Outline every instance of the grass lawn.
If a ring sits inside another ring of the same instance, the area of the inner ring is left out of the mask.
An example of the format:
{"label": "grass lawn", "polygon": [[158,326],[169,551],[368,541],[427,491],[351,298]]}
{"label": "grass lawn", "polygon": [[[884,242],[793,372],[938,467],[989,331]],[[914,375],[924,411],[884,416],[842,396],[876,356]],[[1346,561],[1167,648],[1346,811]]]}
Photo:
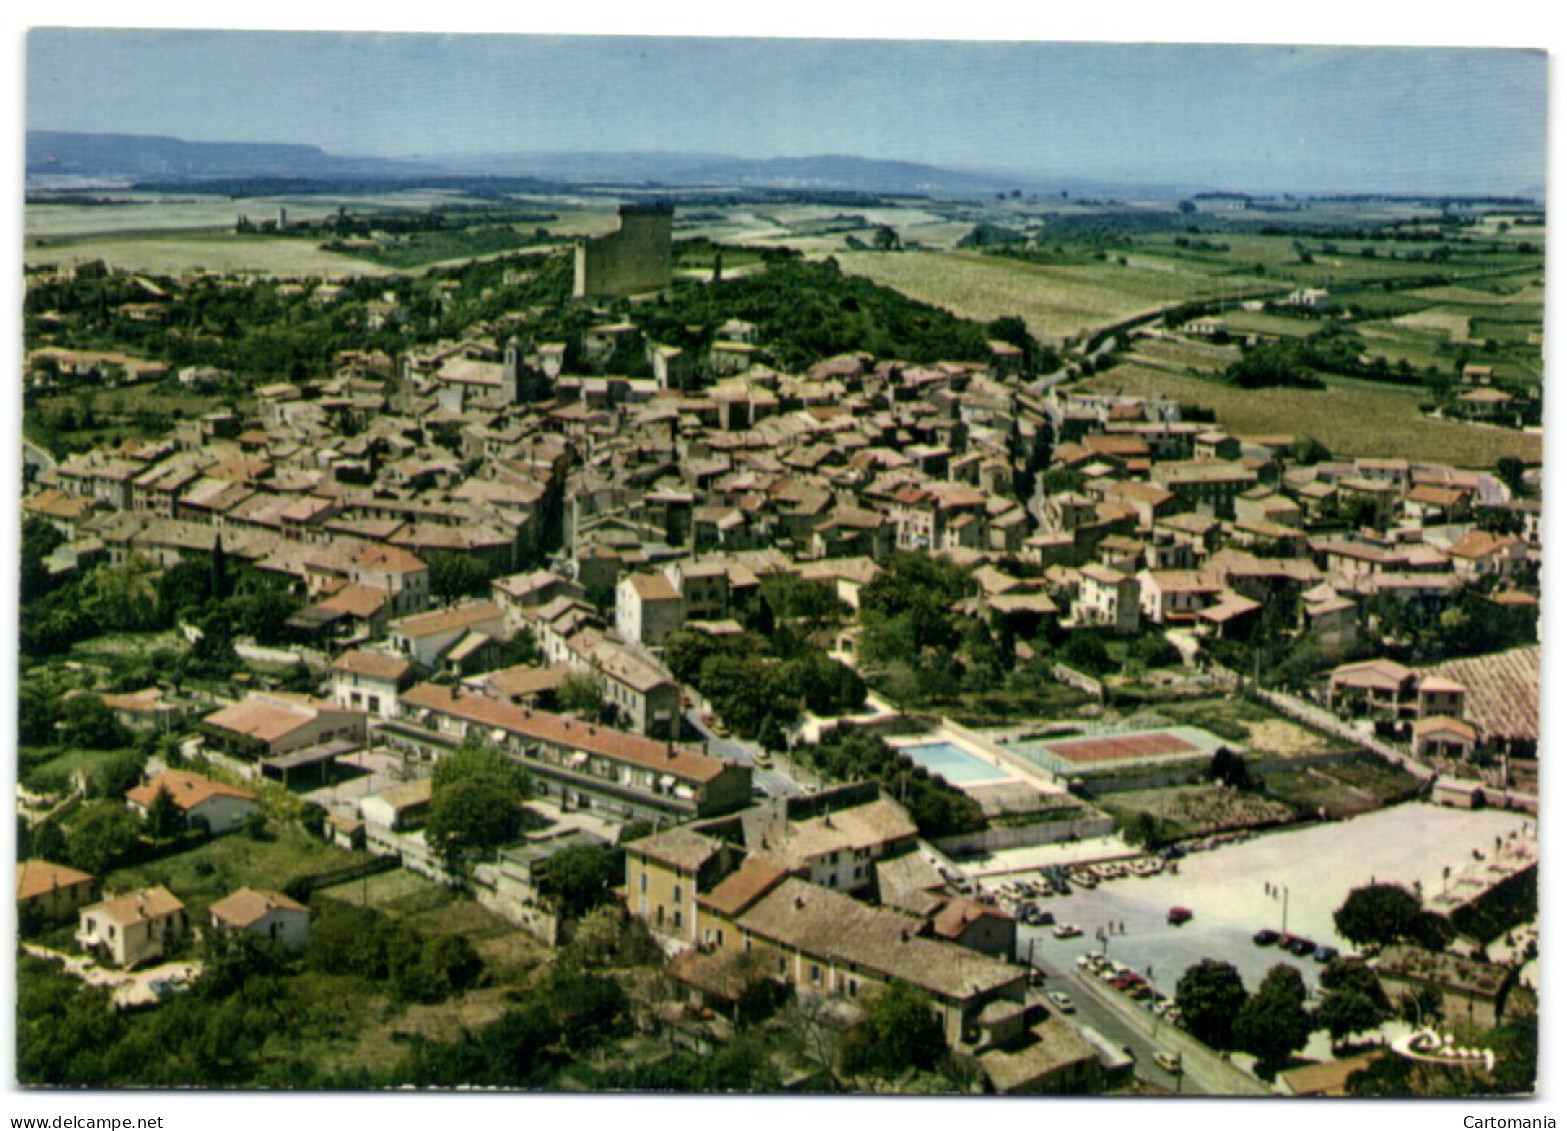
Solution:
{"label": "grass lawn", "polygon": [[1330,378],[1327,390],[1275,389],[1241,390],[1199,378],[1133,365],[1120,365],[1073,387],[1084,392],[1171,398],[1188,405],[1212,409],[1221,423],[1238,436],[1286,433],[1318,440],[1339,456],[1399,457],[1473,468],[1491,468],[1503,456],[1514,456],[1532,465],[1541,460],[1541,437],[1537,434],[1472,427],[1459,422],[1426,418],[1418,412],[1423,390],[1341,383]]}
{"label": "grass lawn", "polygon": [[243,885],[280,892],[295,877],[345,867],[369,858],[365,852],[342,850],[296,829],[268,823],[273,839],[256,841],[243,832],[217,837],[191,850],[112,872],[106,877],[105,890],[119,893],[162,884],[188,905],[196,922],[208,906]]}
{"label": "grass lawn", "polygon": [[[78,770],[84,769],[115,756],[120,751],[100,751],[71,748],[65,748],[44,761],[30,767],[20,775],[24,784],[49,776],[59,775],[67,778]],[[22,760],[26,761],[29,754],[45,753],[41,751],[24,750]]]}

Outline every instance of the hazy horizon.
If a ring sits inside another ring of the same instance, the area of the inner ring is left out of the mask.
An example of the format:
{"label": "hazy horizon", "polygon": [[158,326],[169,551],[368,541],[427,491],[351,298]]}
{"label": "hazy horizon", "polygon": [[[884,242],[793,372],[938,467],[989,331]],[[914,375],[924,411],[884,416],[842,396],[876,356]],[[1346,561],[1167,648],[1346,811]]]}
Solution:
{"label": "hazy horizon", "polygon": [[308,144],[334,155],[443,161],[480,155],[575,153],[717,154],[751,160],[840,155],[1028,177],[1307,192],[1511,193],[1542,190],[1546,180],[1546,54],[1526,49],[1236,46],[905,40],[729,39],[392,33],[248,32],[36,28],[28,34],[27,129],[158,135],[192,141]]}

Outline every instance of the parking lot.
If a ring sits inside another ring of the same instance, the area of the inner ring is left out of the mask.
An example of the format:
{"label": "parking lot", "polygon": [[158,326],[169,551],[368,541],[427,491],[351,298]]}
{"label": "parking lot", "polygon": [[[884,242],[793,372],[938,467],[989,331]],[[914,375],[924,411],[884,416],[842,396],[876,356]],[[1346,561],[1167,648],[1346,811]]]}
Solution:
{"label": "parking lot", "polygon": [[[1315,986],[1321,966],[1311,958],[1290,956],[1275,946],[1258,947],[1251,938],[1260,929],[1285,930],[1347,951],[1354,948],[1333,929],[1332,915],[1351,889],[1375,881],[1421,884],[1428,893],[1441,889],[1444,868],[1450,869],[1449,881],[1482,864],[1475,858],[1494,852],[1497,838],[1534,835],[1534,820],[1515,813],[1448,809],[1413,803],[1338,822],[1266,835],[1181,859],[1179,873],[1110,881],[1093,890],[1041,900],[1058,922],[1080,926],[1083,937],[1057,940],[1049,927],[1019,927],[1020,953],[1026,958],[1030,944],[1054,964],[1068,967],[1084,951],[1099,950],[1144,974],[1160,992],[1171,995],[1182,972],[1207,956],[1234,963],[1249,987],[1255,988],[1272,964],[1285,960],[1300,969],[1308,985]],[[1191,909],[1193,918],[1182,926],[1170,926],[1166,916],[1173,905]]]}

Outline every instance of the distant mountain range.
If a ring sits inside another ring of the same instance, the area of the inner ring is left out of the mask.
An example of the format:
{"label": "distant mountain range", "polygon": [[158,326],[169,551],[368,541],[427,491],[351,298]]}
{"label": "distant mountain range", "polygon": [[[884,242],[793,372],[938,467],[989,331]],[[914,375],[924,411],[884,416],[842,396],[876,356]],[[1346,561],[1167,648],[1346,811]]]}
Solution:
{"label": "distant mountain range", "polygon": [[26,172],[30,177],[49,176],[102,179],[106,181],[183,180],[244,177],[293,177],[323,179],[375,176],[400,177],[440,171],[419,163],[368,158],[347,158],[330,155],[311,145],[193,142],[167,137],[118,134],[90,134],[50,131],[27,132]]}
{"label": "distant mountain range", "polygon": [[[655,151],[611,152],[482,153],[398,159],[336,156],[311,145],[187,141],[170,137],[49,131],[28,131],[26,167],[30,187],[146,184],[199,186],[203,182],[268,181],[370,187],[383,182],[408,187],[423,183],[450,187],[454,180],[485,178],[536,180],[540,189],[595,186],[685,190],[724,189],[777,190],[969,197],[1017,193],[1025,196],[1133,200],[1173,200],[1227,186],[1187,182],[1141,183],[1091,178],[949,168],[912,162],[837,155],[751,159],[720,154]],[[1533,188],[1515,195],[1538,197]]]}
{"label": "distant mountain range", "polygon": [[1014,174],[954,169],[910,162],[832,155],[793,158],[749,159],[713,153],[605,152],[482,154],[404,159],[335,156],[310,145],[259,143],[195,142],[160,136],[28,131],[25,171],[35,184],[54,178],[76,182],[98,180],[106,184],[198,182],[250,178],[359,181],[483,176],[534,178],[546,182],[654,187],[786,189],[959,196],[1011,192],[1086,195],[1178,195],[1196,186],[1130,187],[1075,178],[1037,179]]}

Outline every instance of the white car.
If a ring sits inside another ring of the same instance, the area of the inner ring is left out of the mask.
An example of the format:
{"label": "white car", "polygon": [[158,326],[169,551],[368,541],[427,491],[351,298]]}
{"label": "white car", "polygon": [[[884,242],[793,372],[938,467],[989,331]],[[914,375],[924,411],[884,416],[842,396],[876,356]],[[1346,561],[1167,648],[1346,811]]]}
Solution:
{"label": "white car", "polygon": [[1059,924],[1052,929],[1053,935],[1059,939],[1068,939],[1080,937],[1083,933],[1080,928],[1070,924]]}
{"label": "white car", "polygon": [[1048,994],[1049,999],[1062,1014],[1071,1014],[1076,1012],[1075,1006],[1067,995],[1059,991],[1053,991]]}

